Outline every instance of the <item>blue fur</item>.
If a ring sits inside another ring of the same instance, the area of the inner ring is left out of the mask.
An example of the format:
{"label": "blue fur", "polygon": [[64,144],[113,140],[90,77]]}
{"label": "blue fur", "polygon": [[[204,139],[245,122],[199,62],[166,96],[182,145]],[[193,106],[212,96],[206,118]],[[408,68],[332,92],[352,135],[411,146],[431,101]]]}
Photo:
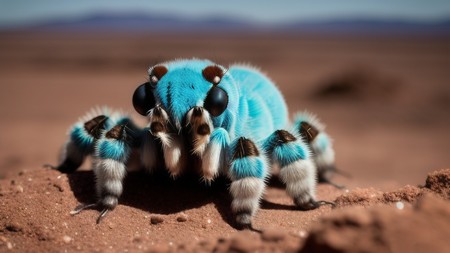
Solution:
{"label": "blue fur", "polygon": [[273,155],[276,159],[280,165],[282,167],[283,167],[292,163],[298,160],[303,160],[307,158],[308,157],[308,153],[306,147],[301,145],[297,142],[291,142],[286,144],[275,147],[273,151]]}
{"label": "blue fur", "polygon": [[296,141],[285,143],[278,142],[276,134],[274,133],[265,140],[263,144],[263,149],[267,152],[272,149],[272,156],[282,167],[290,164],[296,161],[301,159],[303,160],[308,158],[309,156],[308,148],[302,142]]}
{"label": "blue fur", "polygon": [[225,129],[221,128],[216,128],[211,134],[210,138],[210,142],[213,143],[213,142],[218,144],[222,147],[226,147],[229,145],[230,141],[228,133]]}
{"label": "blue fur", "polygon": [[[259,141],[265,138],[275,130],[286,127],[288,114],[285,102],[281,94],[275,85],[266,77],[256,70],[238,66],[232,66],[225,74],[218,85],[221,88],[228,94],[229,102],[227,108],[224,113],[212,119],[215,128],[221,127],[228,131],[229,135],[233,139],[237,136],[245,136],[255,141]],[[202,75],[202,71],[205,67],[215,64],[207,60],[182,60],[169,62],[164,64],[169,70],[161,79],[156,86],[154,93],[156,98],[168,112],[175,125],[181,126],[182,119],[190,109],[195,106],[203,106],[203,102],[213,84],[207,81]]]}
{"label": "blue fur", "polygon": [[122,161],[127,159],[129,153],[129,149],[126,143],[123,141],[112,139],[101,139],[97,145],[98,151],[98,158],[105,159],[111,159],[119,161]]}
{"label": "blue fur", "polygon": [[83,125],[81,124],[76,124],[72,129],[70,133],[70,137],[72,142],[80,149],[80,151],[87,153],[91,151],[93,147],[95,141],[93,137],[86,132]]}
{"label": "blue fur", "polygon": [[265,165],[263,161],[260,157],[256,157],[252,156],[253,157],[246,157],[234,160],[231,164],[229,172],[231,176],[237,180],[240,179],[247,177],[254,177],[258,178],[263,179],[265,178],[267,173]]}

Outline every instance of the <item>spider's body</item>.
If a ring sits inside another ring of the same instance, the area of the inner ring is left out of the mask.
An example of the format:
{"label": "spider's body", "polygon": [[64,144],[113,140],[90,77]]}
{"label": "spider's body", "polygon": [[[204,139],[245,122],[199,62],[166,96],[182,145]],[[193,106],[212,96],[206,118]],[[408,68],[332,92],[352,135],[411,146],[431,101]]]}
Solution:
{"label": "spider's body", "polygon": [[[99,219],[115,207],[122,192],[122,182],[125,175],[129,155],[133,148],[139,148],[143,167],[150,172],[165,166],[171,175],[176,176],[198,163],[198,171],[206,182],[210,182],[219,174],[226,174],[231,179],[232,210],[236,216],[237,225],[248,226],[259,205],[265,186],[265,181],[274,166],[279,167],[281,180],[285,183],[287,192],[293,199],[295,204],[302,209],[313,209],[324,203],[315,199],[317,168],[321,169],[332,168],[334,161],[334,155],[329,138],[323,131],[323,127],[315,118],[308,114],[298,115],[292,131],[284,130],[288,123],[288,114],[285,102],[277,87],[264,75],[257,70],[244,66],[234,65],[228,69],[206,60],[181,60],[163,63],[149,69],[149,81],[138,87],[133,96],[133,105],[138,112],[149,119],[148,127],[141,129],[137,127],[126,117],[102,112],[97,115],[91,115],[89,120],[77,124],[73,127],[62,162],[57,168],[62,171],[69,172],[77,170],[86,155],[93,155],[99,201],[96,205],[103,207],[103,211]],[[93,204],[77,208],[73,213],[77,213]]]}

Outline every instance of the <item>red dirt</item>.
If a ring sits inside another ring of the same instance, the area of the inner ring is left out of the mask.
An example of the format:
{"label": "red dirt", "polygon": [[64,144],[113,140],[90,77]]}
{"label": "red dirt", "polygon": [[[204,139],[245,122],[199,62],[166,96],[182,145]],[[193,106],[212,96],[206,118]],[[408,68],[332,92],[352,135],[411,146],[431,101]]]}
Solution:
{"label": "red dirt", "polygon": [[[427,247],[428,252],[441,252],[449,247],[441,235],[448,235],[449,169],[429,173],[436,168],[448,168],[450,164],[450,141],[448,133],[450,103],[449,38],[372,38],[241,36],[169,36],[58,34],[38,34],[8,33],[0,35],[0,182],[0,253],[9,249],[18,252],[193,252],[250,252],[293,252],[301,249],[319,252],[326,249],[341,252],[414,252]],[[227,180],[219,179],[210,188],[198,183],[198,178],[189,176],[172,181],[165,175],[149,176],[136,173],[129,173],[119,206],[99,224],[94,224],[99,211],[90,210],[71,217],[69,212],[81,202],[91,202],[95,200],[93,175],[88,162],[76,173],[67,176],[54,171],[41,169],[42,164],[55,162],[58,150],[65,141],[67,129],[77,118],[96,105],[107,105],[132,111],[131,95],[137,86],[146,80],[146,70],[149,65],[176,58],[192,56],[209,59],[224,65],[236,62],[247,62],[259,67],[273,79],[284,94],[291,113],[306,109],[317,114],[327,125],[327,130],[334,140],[338,168],[352,175],[352,179],[336,176],[335,181],[348,187],[348,192],[319,184],[317,198],[337,202],[337,208],[324,207],[311,211],[297,211],[276,176],[270,180],[261,208],[254,220],[254,228],[262,230],[262,234],[246,231],[240,232],[233,228]],[[429,192],[439,198],[428,197]],[[410,248],[415,241],[418,247]],[[326,89],[326,96],[319,96]]]}

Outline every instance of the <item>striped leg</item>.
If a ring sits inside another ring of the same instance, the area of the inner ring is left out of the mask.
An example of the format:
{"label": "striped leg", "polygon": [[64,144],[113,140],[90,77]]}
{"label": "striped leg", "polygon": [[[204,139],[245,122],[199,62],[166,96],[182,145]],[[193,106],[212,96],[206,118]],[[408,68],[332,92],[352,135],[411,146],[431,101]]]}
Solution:
{"label": "striped leg", "polygon": [[309,150],[306,144],[304,144],[302,140],[296,137],[287,131],[283,130],[277,130],[264,141],[264,148],[271,159],[272,163],[280,167],[280,178],[286,185],[286,190],[289,196],[293,198],[295,204],[301,209],[305,210],[317,208],[320,205],[329,202],[320,201],[316,201],[315,197],[316,183],[316,169],[314,164],[310,157]]}
{"label": "striped leg", "polygon": [[346,188],[333,182],[330,180],[334,173],[340,173],[345,176],[345,173],[336,169],[335,164],[335,153],[332,144],[332,140],[325,132],[325,126],[319,121],[315,115],[305,112],[296,114],[294,126],[296,130],[309,145],[313,154],[313,160],[316,166],[317,170],[318,181],[321,182],[330,184],[338,188]]}
{"label": "striped leg", "polygon": [[252,228],[251,222],[253,217],[259,208],[259,203],[265,188],[265,181],[268,171],[267,163],[264,154],[260,153],[254,142],[246,138],[242,137],[232,142],[230,148],[231,162],[228,175],[232,181],[230,188],[230,190],[232,197],[232,210],[236,217],[236,221],[239,226],[245,228]]}
{"label": "striped leg", "polygon": [[86,156],[91,155],[94,151],[95,142],[100,136],[102,131],[111,127],[113,123],[108,114],[108,110],[104,109],[94,109],[85,116],[70,129],[69,139],[64,146],[59,165],[58,166],[46,165],[44,166],[59,170],[64,173],[69,173],[73,172],[81,166]]}
{"label": "striped leg", "polygon": [[96,184],[97,194],[99,199],[97,203],[80,206],[70,213],[73,214],[77,214],[88,208],[95,207],[100,207],[102,210],[97,220],[97,224],[110,210],[113,210],[117,206],[119,197],[122,193],[123,187],[123,180],[126,174],[126,164],[131,149],[128,142],[127,143],[128,136],[125,125],[117,125],[103,134],[96,144],[94,172],[97,180]]}

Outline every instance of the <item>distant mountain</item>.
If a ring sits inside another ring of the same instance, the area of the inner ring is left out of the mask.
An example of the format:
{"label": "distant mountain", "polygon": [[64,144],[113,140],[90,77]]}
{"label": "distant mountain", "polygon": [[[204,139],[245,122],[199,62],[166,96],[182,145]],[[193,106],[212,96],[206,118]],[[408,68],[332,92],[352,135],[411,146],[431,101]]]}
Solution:
{"label": "distant mountain", "polygon": [[294,33],[316,33],[318,34],[327,33],[370,34],[441,34],[450,35],[450,19],[439,22],[431,23],[425,23],[411,22],[399,20],[385,20],[358,18],[354,19],[310,22],[301,21],[274,25],[263,25],[233,18],[227,17],[218,17],[201,19],[197,19],[178,17],[171,15],[158,15],[129,13],[127,14],[98,14],[82,18],[71,20],[54,20],[47,22],[19,28],[9,28],[8,30],[58,31],[75,32],[75,31],[86,32],[164,32],[172,33],[175,32],[214,32],[218,33],[229,32],[271,32]]}

